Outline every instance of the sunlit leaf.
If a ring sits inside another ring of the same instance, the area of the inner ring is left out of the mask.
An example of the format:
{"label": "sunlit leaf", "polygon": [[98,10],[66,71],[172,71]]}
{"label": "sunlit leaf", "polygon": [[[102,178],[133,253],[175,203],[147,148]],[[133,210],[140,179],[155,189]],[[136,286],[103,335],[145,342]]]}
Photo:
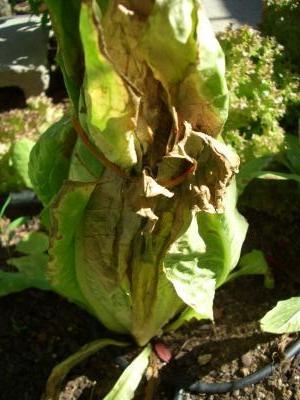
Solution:
{"label": "sunlit leaf", "polygon": [[106,397],[102,400],[130,400],[134,398],[135,391],[138,386],[149,363],[149,359],[151,352],[151,346],[149,345],[143,349],[143,350],[130,364],[125,370],[112,389]]}
{"label": "sunlit leaf", "polygon": [[84,54],[85,65],[84,88],[81,101],[85,106],[81,108],[86,110],[80,114],[80,120],[88,136],[91,140],[101,151],[108,160],[124,168],[132,167],[137,161],[134,143],[134,127],[133,120],[135,113],[130,97],[123,80],[115,70],[111,62],[107,60],[100,50],[102,43],[101,13],[95,1],[81,2],[80,23],[80,33]]}
{"label": "sunlit leaf", "polygon": [[246,235],[248,224],[244,217],[239,213],[235,205],[237,196],[235,182],[233,182],[228,189],[224,203],[224,213],[217,214],[199,213],[197,216],[199,232],[206,246],[205,250],[198,258],[199,265],[203,268],[208,269],[214,272],[217,287],[223,284],[227,279],[229,274],[236,266],[240,257],[240,251]]}
{"label": "sunlit leaf", "polygon": [[32,184],[30,179],[28,175],[28,166],[30,153],[35,143],[31,139],[23,138],[13,143],[11,150],[11,155],[10,155],[13,166],[15,170],[24,183],[27,188],[31,188]]}
{"label": "sunlit leaf", "polygon": [[178,295],[186,305],[193,309],[196,317],[197,314],[197,319],[209,319],[213,320],[213,309],[212,309],[215,290],[215,281],[213,272],[207,269],[199,268],[196,260],[191,261],[179,261],[169,266],[171,267],[165,267],[167,277],[172,283]]}
{"label": "sunlit leaf", "polygon": [[292,298],[278,302],[276,306],[265,315],[260,321],[262,330],[267,332],[280,334],[285,333],[289,333],[296,332],[300,331],[300,297],[292,297]]}
{"label": "sunlit leaf", "polygon": [[271,269],[269,267],[264,255],[262,251],[258,250],[252,250],[252,251],[243,255],[240,260],[238,268],[233,271],[228,278],[228,281],[242,276],[253,275],[264,275],[265,285],[268,288],[274,288],[274,279],[272,275]]}

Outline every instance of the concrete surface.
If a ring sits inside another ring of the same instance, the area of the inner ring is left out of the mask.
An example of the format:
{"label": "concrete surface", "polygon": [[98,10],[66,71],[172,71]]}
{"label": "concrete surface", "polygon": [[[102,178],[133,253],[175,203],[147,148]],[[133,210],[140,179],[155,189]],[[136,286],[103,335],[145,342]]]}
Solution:
{"label": "concrete surface", "polygon": [[40,94],[49,87],[49,76],[47,56],[47,48],[48,34],[46,29],[41,27],[40,18],[28,15],[21,16],[17,16],[5,18],[5,17],[0,18],[0,87],[18,87],[23,90],[25,97],[35,96]]}
{"label": "concrete surface", "polygon": [[241,26],[239,25],[247,24],[253,27],[257,26],[261,19],[262,9],[262,0],[201,0],[204,6],[215,31],[219,31],[223,30],[227,25],[232,24],[236,27]]}

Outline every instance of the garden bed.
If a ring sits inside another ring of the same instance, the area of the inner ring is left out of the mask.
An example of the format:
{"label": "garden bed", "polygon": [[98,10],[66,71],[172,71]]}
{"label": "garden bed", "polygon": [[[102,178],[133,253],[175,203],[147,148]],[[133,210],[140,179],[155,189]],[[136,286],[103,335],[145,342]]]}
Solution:
{"label": "garden bed", "polygon": [[[249,248],[261,244],[273,268],[275,279],[275,289],[264,289],[262,277],[248,277],[229,283],[217,291],[215,303],[215,326],[207,321],[192,322],[175,332],[165,334],[156,340],[165,344],[172,354],[170,362],[165,364],[157,359],[152,360],[152,369],[148,371],[149,381],[145,381],[139,388],[136,399],[145,400],[155,399],[160,400],[172,400],[178,388],[186,386],[199,379],[209,382],[226,381],[243,377],[258,370],[270,362],[276,363],[282,360],[283,350],[297,337],[293,335],[272,335],[260,332],[258,320],[279,300],[299,294],[299,284],[287,273],[286,265],[295,264],[299,253],[295,237],[288,237],[281,229],[286,227],[282,221],[253,210],[247,211],[251,226],[244,247]],[[11,295],[0,299],[0,372],[0,400],[40,400],[48,376],[55,365],[76,351],[81,346],[100,337],[112,337],[110,333],[91,317],[80,309],[54,294],[35,290],[28,290],[22,293]],[[125,363],[137,354],[138,349],[133,345],[124,349],[108,348],[101,351],[73,370],[64,384],[67,388],[63,390],[60,400],[95,400],[103,397],[121,373]],[[268,378],[258,384],[226,394],[186,394],[182,399],[268,399],[299,400],[300,386],[300,355],[290,362],[285,362]],[[280,241],[285,236],[286,240],[294,240],[295,248],[289,246],[283,257],[282,249],[275,245],[273,233]],[[299,226],[295,218],[288,233],[297,234],[295,226]],[[8,253],[1,249],[1,262],[3,266]]]}
{"label": "garden bed", "polygon": [[[284,358],[284,350],[298,339],[298,334],[274,335],[261,332],[259,321],[278,301],[299,295],[300,282],[299,265],[300,252],[299,165],[300,148],[297,139],[297,111],[299,107],[299,76],[290,76],[283,59],[284,53],[273,40],[261,37],[259,33],[245,27],[237,31],[227,30],[224,37],[219,36],[227,59],[227,80],[231,94],[231,106],[223,134],[225,141],[235,147],[242,161],[238,182],[239,188],[250,181],[239,200],[238,206],[249,222],[249,230],[243,248],[243,254],[255,249],[262,250],[274,276],[275,287],[267,290],[262,276],[249,276],[226,284],[217,290],[214,306],[215,323],[206,320],[190,322],[174,332],[167,332],[151,340],[154,349],[146,375],[136,392],[135,400],[218,400],[233,399],[300,400],[300,354],[289,360]],[[91,316],[73,304],[51,292],[31,289],[0,298],[0,400],[47,400],[42,397],[48,377],[55,366],[89,342],[103,338],[115,338],[129,343],[128,347],[108,347],[92,356],[72,370],[63,383],[59,400],[100,400],[108,393],[126,367],[141,350],[127,337],[116,337]],[[16,242],[30,231],[40,229],[38,214],[41,209],[41,204],[10,205],[3,219],[5,193],[31,186],[27,168],[30,150],[42,132],[62,115],[67,109],[61,75],[56,68],[54,75],[57,79],[52,80],[47,94],[52,100],[45,96],[27,101],[2,93],[2,133],[0,153],[0,192],[0,270],[13,271],[7,260],[16,256]],[[210,383],[232,381],[246,377],[262,369],[267,365],[275,367],[273,373],[260,382],[225,394],[192,394],[183,389],[200,380]],[[252,161],[258,162],[250,172],[250,177],[243,173],[243,167]],[[30,219],[22,219],[11,230],[10,220],[24,216]],[[263,180],[263,172],[271,167],[271,179]],[[168,131],[169,122],[162,117],[163,131]],[[51,165],[52,151],[45,151]],[[15,98],[18,104],[12,104],[5,98]],[[36,266],[40,268],[40,263],[30,263],[25,267]],[[37,191],[43,180],[34,183]],[[77,62],[74,68],[74,77],[78,73]],[[280,66],[278,74],[274,74],[275,66]],[[33,171],[41,171],[39,162]],[[132,90],[131,81],[123,80]],[[62,217],[69,220],[70,215],[66,214]],[[59,168],[56,179],[61,177]],[[85,43],[83,34],[80,43]],[[59,133],[59,124],[54,128]],[[69,251],[68,242],[64,251]],[[84,295],[91,294],[88,288]],[[45,179],[50,175],[44,171]],[[59,261],[59,265],[69,265]],[[95,25],[96,34],[99,27]]]}

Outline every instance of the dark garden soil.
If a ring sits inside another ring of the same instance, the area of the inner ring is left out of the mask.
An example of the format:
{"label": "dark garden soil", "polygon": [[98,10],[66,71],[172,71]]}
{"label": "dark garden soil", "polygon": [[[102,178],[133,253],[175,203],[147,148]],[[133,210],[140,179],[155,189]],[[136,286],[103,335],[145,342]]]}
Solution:
{"label": "dark garden soil", "polygon": [[[166,345],[173,355],[169,363],[163,363],[154,357],[148,377],[139,388],[136,400],[172,400],[178,388],[184,387],[199,379],[209,382],[226,381],[243,377],[258,370],[267,364],[281,362],[284,348],[296,339],[298,335],[273,335],[260,332],[258,321],[278,300],[300,294],[299,275],[300,211],[289,218],[283,218],[279,211],[272,209],[257,211],[244,206],[243,210],[250,222],[250,227],[244,249],[262,248],[273,270],[275,281],[275,289],[265,289],[262,277],[247,277],[228,284],[217,291],[215,303],[215,325],[207,321],[192,322],[175,332],[165,334],[156,340]],[[113,337],[98,322],[74,305],[54,294],[35,290],[28,290],[22,293],[11,295],[0,299],[0,400],[40,400],[48,376],[55,365],[87,343],[101,337]],[[132,359],[139,351],[135,345],[123,349],[112,347],[102,350],[72,370],[63,385],[60,400],[99,400],[108,392],[122,371],[122,366]],[[300,355],[289,362],[284,361],[272,376],[258,384],[226,394],[184,394],[182,399],[203,399],[300,400]],[[1,264],[5,267],[6,250],[1,248]],[[259,209],[265,208],[260,204]]]}

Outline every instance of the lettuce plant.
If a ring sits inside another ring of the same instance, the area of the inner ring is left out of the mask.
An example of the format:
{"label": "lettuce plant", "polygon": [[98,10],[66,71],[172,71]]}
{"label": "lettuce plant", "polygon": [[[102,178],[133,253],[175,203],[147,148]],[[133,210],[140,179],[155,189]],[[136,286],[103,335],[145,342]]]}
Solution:
{"label": "lettuce plant", "polygon": [[[283,121],[291,107],[296,111],[300,102],[299,90],[300,84],[299,75],[289,72],[285,49],[272,37],[263,37],[260,32],[247,26],[243,26],[238,29],[229,28],[217,35],[226,57],[226,78],[230,93],[230,102],[229,115],[225,125],[223,134],[226,141],[234,147],[240,156],[242,165],[259,157],[272,156],[283,150],[285,137]],[[298,125],[297,114],[294,113],[294,119]]]}
{"label": "lettuce plant", "polygon": [[293,70],[295,70],[299,75],[300,71],[300,52],[299,47],[297,44],[300,32],[298,23],[300,15],[300,5],[299,1],[287,0],[263,0],[263,7],[264,11],[262,17],[262,21],[260,25],[260,29],[265,36],[274,36],[280,44],[281,43],[285,48],[286,54]]}
{"label": "lettuce plant", "polygon": [[[237,180],[239,195],[253,178],[270,179],[291,179],[299,181],[299,177],[293,166],[297,161],[298,144],[296,138],[298,121],[297,112],[300,102],[299,90],[300,84],[299,76],[290,72],[285,50],[274,38],[265,37],[258,31],[247,26],[243,26],[238,29],[228,27],[225,31],[218,34],[218,39],[224,52],[226,61],[226,78],[230,93],[230,101],[229,114],[223,130],[223,137],[239,154],[241,161],[241,165]],[[286,174],[286,168],[292,172]],[[295,137],[286,133],[294,133]]]}
{"label": "lettuce plant", "polygon": [[[90,312],[112,331],[132,336],[137,344],[143,346],[164,329],[174,329],[191,318],[213,318],[212,306],[215,289],[227,280],[237,263],[248,224],[235,208],[236,194],[233,176],[238,170],[239,158],[219,137],[228,113],[228,93],[225,77],[224,56],[198,0],[115,1],[93,0],[46,0],[58,44],[58,60],[72,105],[72,111],[44,133],[31,152],[29,174],[35,190],[45,206],[44,218],[48,221],[50,236],[48,278],[52,289]],[[92,343],[55,368],[48,382],[45,398],[56,398],[62,378],[75,363],[113,341]],[[139,357],[121,377],[120,381],[107,398],[131,398],[135,388],[129,378],[139,368],[145,369],[150,352],[147,345]]]}
{"label": "lettuce plant", "polygon": [[[132,335],[140,346],[146,343],[173,317],[191,307],[196,317],[212,317],[211,305],[215,286],[223,282],[233,265],[225,270],[208,261],[199,266],[199,258],[206,248],[201,238],[201,229],[208,231],[223,210],[226,189],[238,167],[238,157],[217,138],[227,117],[228,95],[224,74],[223,54],[198,1],[158,1],[140,6],[134,1],[128,3],[85,1],[68,3],[48,0],[48,5],[59,46],[58,58],[73,106],[73,113],[51,127],[41,138],[32,150],[29,171],[34,188],[50,212],[50,248],[49,279],[55,290],[90,311],[111,330]],[[203,215],[213,218],[209,224]],[[234,263],[239,259],[237,250]]]}

